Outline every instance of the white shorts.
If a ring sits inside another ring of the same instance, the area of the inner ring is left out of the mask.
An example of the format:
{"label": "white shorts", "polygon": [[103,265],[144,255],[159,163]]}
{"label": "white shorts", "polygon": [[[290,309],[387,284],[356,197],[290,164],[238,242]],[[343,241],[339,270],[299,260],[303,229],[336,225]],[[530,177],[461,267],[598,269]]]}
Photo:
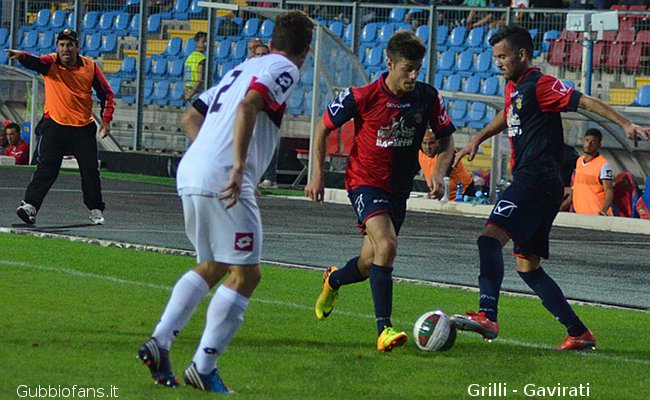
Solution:
{"label": "white shorts", "polygon": [[213,196],[193,195],[181,195],[184,214],[186,234],[196,251],[198,264],[209,260],[232,265],[240,265],[259,264],[262,250],[262,230],[259,209],[254,198],[241,198],[231,209],[225,210],[224,202]]}

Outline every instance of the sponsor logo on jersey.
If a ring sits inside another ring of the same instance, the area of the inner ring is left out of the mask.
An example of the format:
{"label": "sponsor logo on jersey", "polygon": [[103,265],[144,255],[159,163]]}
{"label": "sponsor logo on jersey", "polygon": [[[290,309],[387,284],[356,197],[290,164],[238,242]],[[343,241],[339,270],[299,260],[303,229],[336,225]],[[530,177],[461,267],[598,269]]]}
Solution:
{"label": "sponsor logo on jersey", "polygon": [[571,89],[571,88],[564,83],[564,82],[559,79],[558,78],[552,87],[552,90],[559,94],[564,96],[564,95],[568,94]]}
{"label": "sponsor logo on jersey", "polygon": [[253,247],[254,239],[252,232],[235,232],[235,242],[234,247],[236,251],[244,251],[248,252],[253,251]]}
{"label": "sponsor logo on jersey", "polygon": [[510,216],[513,211],[513,210],[517,208],[517,205],[509,201],[505,200],[500,200],[495,206],[493,210],[493,214],[501,216],[506,218],[510,217]]}
{"label": "sponsor logo on jersey", "polygon": [[294,82],[293,78],[291,76],[287,71],[281,73],[278,77],[275,82],[282,88],[282,92],[286,94],[287,91],[291,86]]}
{"label": "sponsor logo on jersey", "polygon": [[332,116],[335,116],[338,112],[340,110],[344,108],[343,102],[347,98],[350,93],[350,89],[349,88],[345,90],[340,92],[339,92],[337,96],[328,106],[329,111]]}
{"label": "sponsor logo on jersey", "polygon": [[380,128],[377,133],[377,137],[376,146],[381,147],[408,147],[413,143],[413,139],[416,127],[406,127],[406,122],[403,117],[398,120],[393,119],[392,124]]}
{"label": "sponsor logo on jersey", "polygon": [[511,106],[507,108],[507,115],[508,137],[514,137],[522,134],[521,123],[519,115],[513,111],[513,107]]}
{"label": "sponsor logo on jersey", "polygon": [[386,105],[386,107],[391,108],[399,108],[397,109],[409,108],[411,107],[411,103],[393,103],[387,102]]}

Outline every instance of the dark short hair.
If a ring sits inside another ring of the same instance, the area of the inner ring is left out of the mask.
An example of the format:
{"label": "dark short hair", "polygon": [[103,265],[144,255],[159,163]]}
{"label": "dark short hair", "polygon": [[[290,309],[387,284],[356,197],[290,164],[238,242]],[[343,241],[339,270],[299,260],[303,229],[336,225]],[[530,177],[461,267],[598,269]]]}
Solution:
{"label": "dark short hair", "polygon": [[6,133],[7,128],[8,129],[13,129],[19,134],[21,134],[21,128],[17,123],[13,122],[11,122],[4,127]]}
{"label": "dark short hair", "polygon": [[207,33],[202,31],[200,31],[196,33],[194,37],[195,40],[203,39],[207,39]]}
{"label": "dark short hair", "polygon": [[526,50],[529,56],[532,57],[534,49],[533,41],[529,31],[521,26],[515,25],[509,25],[501,28],[490,37],[489,44],[493,46],[506,39],[510,44],[514,51],[518,51],[522,49]]}
{"label": "dark short hair", "polygon": [[390,38],[387,45],[387,55],[392,61],[396,62],[402,59],[413,60],[422,60],[426,52],[426,48],[423,42],[413,31],[407,30],[397,30]]}
{"label": "dark short hair", "polygon": [[584,136],[586,137],[589,136],[593,136],[597,138],[599,142],[602,142],[602,133],[599,129],[593,128],[591,128],[586,131]]}
{"label": "dark short hair", "polygon": [[305,49],[309,48],[312,38],[314,24],[307,14],[298,10],[291,10],[276,17],[271,42],[272,49],[285,52],[293,56],[301,54]]}

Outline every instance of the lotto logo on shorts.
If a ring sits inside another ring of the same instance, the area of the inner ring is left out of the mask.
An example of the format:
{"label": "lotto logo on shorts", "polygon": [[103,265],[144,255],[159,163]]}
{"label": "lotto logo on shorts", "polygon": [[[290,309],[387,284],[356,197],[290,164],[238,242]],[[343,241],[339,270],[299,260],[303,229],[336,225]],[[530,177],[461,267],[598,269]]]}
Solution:
{"label": "lotto logo on shorts", "polygon": [[234,249],[237,251],[246,251],[248,252],[253,251],[253,246],[254,242],[253,237],[253,233],[250,232],[246,233],[235,233],[235,242]]}
{"label": "lotto logo on shorts", "polygon": [[509,201],[505,200],[500,200],[496,205],[493,210],[494,215],[499,215],[508,218],[511,214],[516,207],[517,209],[517,205]]}

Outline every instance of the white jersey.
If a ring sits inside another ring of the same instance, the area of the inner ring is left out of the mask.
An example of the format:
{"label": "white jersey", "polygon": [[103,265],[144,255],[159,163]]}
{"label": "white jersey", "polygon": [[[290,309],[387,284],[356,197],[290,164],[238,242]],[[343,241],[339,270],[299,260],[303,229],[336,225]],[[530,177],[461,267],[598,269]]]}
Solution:
{"label": "white jersey", "polygon": [[[254,196],[255,187],[270,163],[278,142],[282,117],[286,108],[286,102],[299,80],[299,71],[296,65],[280,54],[270,54],[266,56],[248,59],[227,73],[218,84],[200,95],[197,110],[203,114],[205,118],[197,137],[181,160],[177,174],[177,188],[180,194],[202,194],[217,195],[228,184],[234,156],[233,143],[236,112],[238,106],[250,89],[261,93],[266,103],[265,111],[258,113],[248,153],[242,185],[242,196]],[[206,109],[198,109],[204,105]]]}

